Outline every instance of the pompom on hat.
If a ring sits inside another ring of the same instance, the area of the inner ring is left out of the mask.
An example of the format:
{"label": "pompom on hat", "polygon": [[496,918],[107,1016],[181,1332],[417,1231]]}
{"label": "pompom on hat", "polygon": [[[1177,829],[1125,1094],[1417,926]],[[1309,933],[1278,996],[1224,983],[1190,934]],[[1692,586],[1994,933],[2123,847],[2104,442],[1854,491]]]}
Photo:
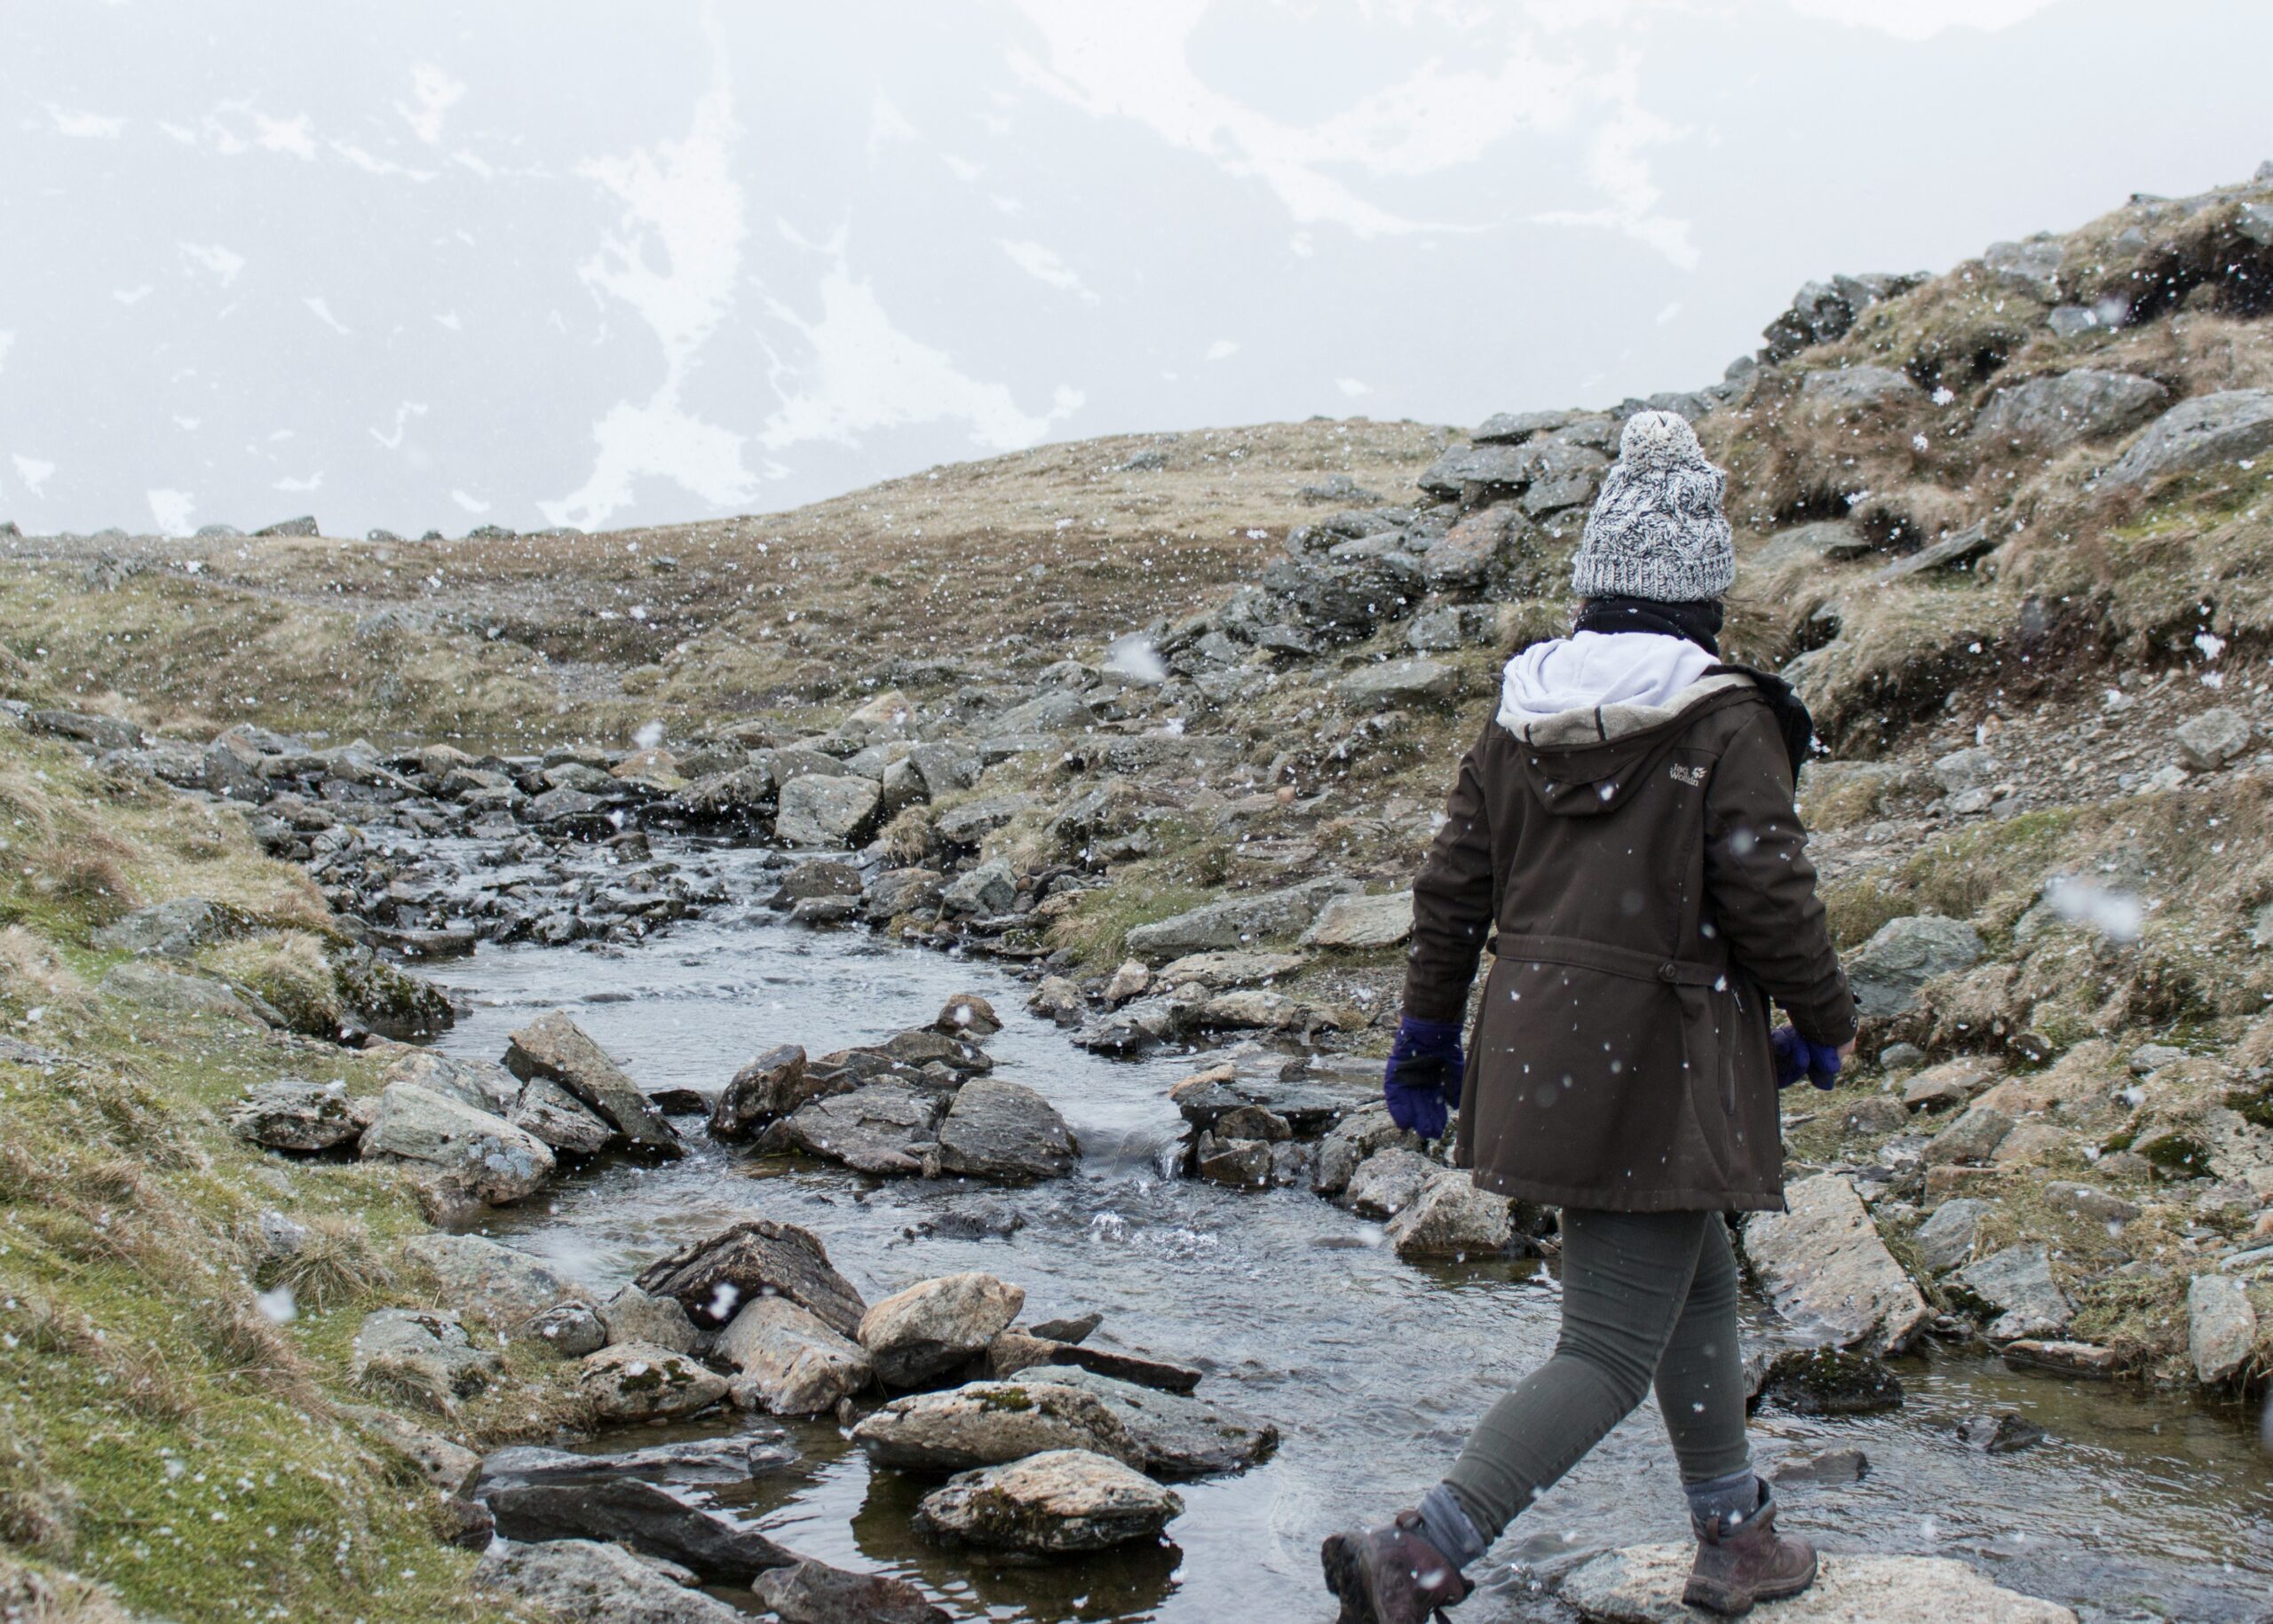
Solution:
{"label": "pompom on hat", "polygon": [[1607,472],[1573,562],[1572,590],[1582,598],[1623,597],[1691,603],[1722,598],[1734,582],[1734,559],[1730,527],[1722,510],[1726,476],[1707,461],[1691,425],[1677,414],[1643,410],[1627,420],[1621,434],[1620,459]]}

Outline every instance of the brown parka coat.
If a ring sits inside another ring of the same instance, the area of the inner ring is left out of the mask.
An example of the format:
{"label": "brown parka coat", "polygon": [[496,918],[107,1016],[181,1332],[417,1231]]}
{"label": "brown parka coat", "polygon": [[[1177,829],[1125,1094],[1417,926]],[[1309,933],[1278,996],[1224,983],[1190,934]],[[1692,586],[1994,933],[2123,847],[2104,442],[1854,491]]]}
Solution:
{"label": "brown parka coat", "polygon": [[1623,1211],[1781,1209],[1783,1155],[1769,1026],[1771,998],[1809,1039],[1836,1046],[1855,1034],[1854,1006],[1830,939],[1794,803],[1794,771],[1775,715],[1751,676],[1721,668],[1659,705],[1624,704],[1568,711],[1527,723],[1520,739],[1495,718],[1466,757],[1416,891],[1404,1012],[1438,1022],[1462,1020],[1481,951],[1494,952],[1469,1047],[1456,1151],[1481,1187],[1541,1203]]}

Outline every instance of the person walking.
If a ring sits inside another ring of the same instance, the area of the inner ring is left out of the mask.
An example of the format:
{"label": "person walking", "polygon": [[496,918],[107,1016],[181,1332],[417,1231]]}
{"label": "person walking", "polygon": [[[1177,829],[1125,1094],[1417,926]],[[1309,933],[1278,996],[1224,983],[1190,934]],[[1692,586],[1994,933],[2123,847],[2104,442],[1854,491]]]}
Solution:
{"label": "person walking", "polygon": [[[1779,678],[1721,662],[1716,640],[1735,566],[1722,474],[1677,415],[1643,411],[1628,419],[1573,563],[1574,633],[1525,649],[1507,664],[1498,711],[1465,757],[1414,894],[1414,925],[1399,1027],[1383,1083],[1397,1123],[1436,1138],[1457,1108],[1456,1160],[1483,1189],[1561,1208],[1562,1328],[1555,1354],[1485,1413],[1444,1481],[1389,1521],[1328,1536],[1321,1557],[1343,1624],[1419,1624],[1470,1591],[1464,1575],[1504,1529],[1655,1389],[1680,1469],[1698,1546],[1685,1600],[1728,1616],[1807,1588],[1818,1567],[1811,1547],[1775,1529],[1776,1504],[1749,1461],[1737,1310],[1738,1274],[1724,1214],[1784,1208],[1778,1089],[1805,1073],[1827,1088],[1857,1031],[1853,1002],[1830,938],[1794,802],[1795,776],[1813,736],[1804,707]],[[1493,953],[1464,1060],[1461,1027],[1481,952]],[[1791,1021],[1771,1033],[1771,999]]]}

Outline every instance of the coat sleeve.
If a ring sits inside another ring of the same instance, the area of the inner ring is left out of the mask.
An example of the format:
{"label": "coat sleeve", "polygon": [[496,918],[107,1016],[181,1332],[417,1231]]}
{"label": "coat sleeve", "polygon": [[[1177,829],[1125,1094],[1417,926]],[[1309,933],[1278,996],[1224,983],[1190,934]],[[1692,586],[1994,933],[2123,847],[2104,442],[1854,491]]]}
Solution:
{"label": "coat sleeve", "polygon": [[1492,831],[1483,780],[1483,761],[1491,723],[1485,737],[1465,755],[1427,860],[1414,884],[1414,918],[1404,996],[1404,1014],[1425,1020],[1460,1022],[1465,1019],[1469,989],[1493,915],[1495,899]]}
{"label": "coat sleeve", "polygon": [[1853,1000],[1830,938],[1826,910],[1817,892],[1816,872],[1805,851],[1805,831],[1795,808],[1794,783],[1787,754],[1767,706],[1746,705],[1739,727],[1714,769],[1707,790],[1705,874],[1710,917],[1724,936],[1734,963],[1789,1013],[1796,1028],[1811,1041],[1837,1046],[1854,1037],[1857,1028]]}

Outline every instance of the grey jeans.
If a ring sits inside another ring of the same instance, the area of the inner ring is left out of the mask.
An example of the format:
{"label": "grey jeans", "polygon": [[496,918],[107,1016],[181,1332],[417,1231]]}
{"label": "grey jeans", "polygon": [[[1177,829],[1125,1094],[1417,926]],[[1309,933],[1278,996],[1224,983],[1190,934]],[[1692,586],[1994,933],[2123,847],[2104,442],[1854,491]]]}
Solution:
{"label": "grey jeans", "polygon": [[1653,1383],[1685,1485],[1700,1485],[1746,1474],[1749,1461],[1737,1310],[1738,1272],[1724,1219],[1715,1212],[1628,1213],[1565,1209],[1562,1216],[1563,1325],[1554,1356],[1493,1406],[1478,1422],[1445,1485],[1486,1545],[1637,1406]]}

